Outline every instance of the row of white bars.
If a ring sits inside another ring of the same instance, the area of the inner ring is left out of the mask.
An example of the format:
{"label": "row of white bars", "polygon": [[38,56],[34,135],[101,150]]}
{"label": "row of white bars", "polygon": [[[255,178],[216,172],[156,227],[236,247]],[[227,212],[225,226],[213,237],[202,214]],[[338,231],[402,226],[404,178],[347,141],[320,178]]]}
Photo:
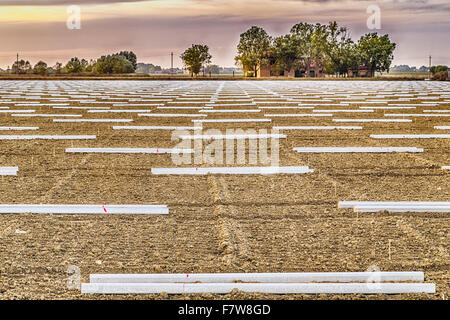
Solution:
{"label": "row of white bars", "polygon": [[256,292],[272,294],[370,294],[435,293],[435,284],[429,283],[391,283],[395,281],[424,281],[424,272],[336,272],[332,273],[251,273],[185,274],[90,274],[90,283],[81,284],[81,293],[86,294],[156,294],[164,292],[171,294],[184,294],[207,293],[226,294],[236,289],[245,292]]}

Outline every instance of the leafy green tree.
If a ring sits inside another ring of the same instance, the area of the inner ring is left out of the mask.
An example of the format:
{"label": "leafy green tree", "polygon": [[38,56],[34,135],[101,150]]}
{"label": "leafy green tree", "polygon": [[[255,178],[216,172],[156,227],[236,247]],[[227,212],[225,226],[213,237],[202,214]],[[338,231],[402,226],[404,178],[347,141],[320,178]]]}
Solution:
{"label": "leafy green tree", "polygon": [[[81,61],[80,61],[78,57],[74,57],[69,61],[68,61],[65,67],[66,71],[69,73],[81,73],[83,70],[83,65]],[[85,61],[84,58],[83,60]]]}
{"label": "leafy green tree", "polygon": [[446,81],[449,79],[448,72],[449,71],[442,71],[435,73],[432,78],[433,80]]}
{"label": "leafy green tree", "polygon": [[53,67],[53,69],[56,74],[60,74],[62,71],[63,66],[62,63],[58,62],[56,62],[56,63]]}
{"label": "leafy green tree", "polygon": [[448,67],[443,65],[440,65],[436,66],[432,66],[430,69],[430,71],[433,75],[437,73],[444,72],[448,71]]}
{"label": "leafy green tree", "polygon": [[298,52],[299,52],[297,44],[297,38],[293,35],[289,34],[287,35],[280,36],[274,39],[272,53],[274,54],[277,66],[282,70],[287,70],[289,71],[297,65],[299,61],[299,56]]}
{"label": "leafy green tree", "polygon": [[16,74],[22,74],[29,73],[32,69],[30,62],[22,59],[23,60],[21,60],[14,62],[11,68],[11,73]]}
{"label": "leafy green tree", "polygon": [[371,76],[375,76],[375,72],[382,72],[386,71],[389,72],[390,66],[394,58],[393,53],[397,44],[391,42],[388,35],[379,36],[376,32],[374,33],[370,33],[365,35],[360,38],[356,46],[357,53],[361,60],[361,64],[370,68]]}
{"label": "leafy green tree", "polygon": [[92,69],[94,73],[105,74],[114,74],[133,73],[134,71],[132,63],[123,56],[114,54],[115,55],[109,55],[100,57],[93,66]]}
{"label": "leafy green tree", "polygon": [[328,39],[329,31],[327,26],[318,23],[314,25],[307,23],[298,23],[291,28],[290,32],[295,39],[296,39],[297,53],[299,64],[306,70],[306,74],[310,75],[311,64],[321,69],[324,69],[329,59],[328,53],[329,47]]}
{"label": "leafy green tree", "polygon": [[92,59],[91,58],[88,64],[84,67],[84,71],[87,72],[92,73],[94,70],[94,66],[96,62],[96,60]]}
{"label": "leafy green tree", "polygon": [[34,66],[33,71],[33,73],[36,74],[43,75],[47,75],[48,73],[48,67],[46,63],[42,61],[40,61]]}
{"label": "leafy green tree", "polygon": [[327,52],[329,59],[326,66],[325,71],[330,74],[346,74],[349,69],[357,69],[359,66],[359,58],[353,40],[349,36],[347,29],[344,27],[339,27],[335,21],[328,24],[328,37]]}
{"label": "leafy green tree", "polygon": [[191,75],[198,75],[203,65],[210,63],[212,57],[209,53],[209,47],[206,45],[195,45],[193,44],[190,48],[186,49],[181,56],[182,61],[188,69]]}
{"label": "leafy green tree", "polygon": [[133,72],[136,71],[137,67],[137,58],[136,54],[131,51],[122,51],[115,55],[119,55],[124,57],[131,63],[133,68]]}
{"label": "leafy green tree", "polygon": [[238,54],[235,58],[236,64],[242,66],[244,72],[253,71],[253,74],[256,78],[258,71],[259,67],[267,62],[267,55],[271,45],[272,40],[271,38],[264,29],[256,26],[253,26],[245,32],[240,35],[240,39],[239,43],[237,47]]}

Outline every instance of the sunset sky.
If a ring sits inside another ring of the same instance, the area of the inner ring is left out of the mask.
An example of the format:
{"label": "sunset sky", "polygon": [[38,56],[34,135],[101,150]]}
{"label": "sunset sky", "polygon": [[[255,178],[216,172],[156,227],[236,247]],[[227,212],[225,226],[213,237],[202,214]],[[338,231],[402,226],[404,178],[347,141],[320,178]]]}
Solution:
{"label": "sunset sky", "polygon": [[[153,63],[166,67],[170,67],[170,51],[175,53],[174,65],[181,68],[180,54],[193,43],[207,44],[213,56],[213,63],[223,66],[234,66],[234,58],[240,34],[253,25],[261,26],[273,36],[287,33],[292,25],[300,21],[325,23],[335,20],[340,24],[348,27],[354,40],[364,33],[376,31],[382,34],[387,33],[397,43],[394,64],[428,65],[428,54],[433,55],[433,64],[450,64],[450,0],[444,0],[270,0],[162,0],[156,1],[112,0],[0,0],[0,67],[5,68],[15,60],[16,53],[33,64],[44,59],[51,67],[57,61],[65,63],[73,56],[89,59],[98,57],[102,54],[113,53],[122,50],[132,50],[137,54],[139,62]],[[365,24],[370,14],[366,13],[367,6],[377,4],[381,9],[381,30],[369,30]],[[81,9],[81,30],[69,30],[65,24],[69,16],[66,9],[71,5],[79,5]]]}

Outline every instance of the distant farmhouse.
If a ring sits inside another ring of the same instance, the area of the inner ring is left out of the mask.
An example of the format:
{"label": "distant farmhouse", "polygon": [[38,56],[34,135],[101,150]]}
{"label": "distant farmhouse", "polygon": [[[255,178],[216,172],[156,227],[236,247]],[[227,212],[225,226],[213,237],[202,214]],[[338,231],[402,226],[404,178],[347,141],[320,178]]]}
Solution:
{"label": "distant farmhouse", "polygon": [[292,68],[289,70],[284,70],[279,67],[276,62],[276,58],[270,56],[269,61],[270,62],[259,66],[259,71],[256,76],[259,78],[272,77],[280,76],[283,77],[324,77],[325,75],[322,68],[317,64],[313,62],[309,63],[309,68]]}
{"label": "distant farmhouse", "polygon": [[[259,71],[256,76],[257,78],[278,77],[301,78],[310,78],[325,77],[327,76],[322,67],[321,67],[313,62],[309,63],[309,68],[292,68],[289,70],[283,70],[279,68],[274,60],[273,60],[267,64],[258,66]],[[361,66],[357,69],[349,68],[346,77],[372,77],[373,75],[370,69],[366,66]],[[251,76],[253,73],[253,71],[248,71],[245,76]]]}

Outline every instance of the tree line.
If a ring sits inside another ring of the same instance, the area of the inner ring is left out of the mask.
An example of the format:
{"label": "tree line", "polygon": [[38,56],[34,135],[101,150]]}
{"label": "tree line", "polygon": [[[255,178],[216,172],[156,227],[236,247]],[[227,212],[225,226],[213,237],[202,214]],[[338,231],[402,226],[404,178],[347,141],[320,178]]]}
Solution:
{"label": "tree line", "polygon": [[134,73],[137,68],[137,56],[131,51],[121,51],[121,52],[114,54],[102,56],[96,60],[92,59],[89,61],[75,57],[72,58],[64,65],[58,61],[53,67],[49,67],[46,62],[42,61],[37,62],[33,67],[29,61],[21,60],[14,62],[10,70],[10,73],[17,74],[35,74],[39,75],[58,74],[80,74],[84,73],[103,74],[119,74]]}
{"label": "tree line", "polygon": [[[257,76],[262,67],[269,66],[273,74],[284,74],[284,72],[301,71],[308,77],[312,68],[320,70],[323,74],[347,75],[351,69],[353,75],[359,75],[359,71],[364,68],[368,70],[367,75],[374,76],[376,72],[388,72],[394,57],[393,53],[397,45],[391,41],[388,35],[379,35],[375,33],[369,33],[361,36],[357,43],[353,41],[347,28],[340,26],[335,22],[331,22],[327,25],[305,23],[301,22],[293,26],[288,34],[277,37],[271,37],[262,27],[254,26],[240,35],[240,40],[237,47],[236,64],[241,67],[246,75]],[[180,56],[191,75],[196,75],[210,63],[212,58],[209,52],[209,47],[205,45],[194,44]]]}
{"label": "tree line", "polygon": [[288,34],[277,37],[272,37],[262,28],[255,25],[240,35],[240,39],[237,49],[238,53],[235,59],[237,64],[241,66],[244,70],[256,76],[260,67],[269,64],[276,69],[289,71],[293,69],[304,70],[307,75],[312,65],[319,68],[326,74],[345,75],[350,70],[358,70],[362,67],[366,67],[372,76],[377,72],[389,71],[390,66],[394,57],[393,55],[396,45],[390,40],[388,35],[379,35],[375,33],[364,34],[356,43],[351,39],[348,29],[339,25],[335,22],[331,22],[327,25],[320,24],[300,23],[293,26]]}

